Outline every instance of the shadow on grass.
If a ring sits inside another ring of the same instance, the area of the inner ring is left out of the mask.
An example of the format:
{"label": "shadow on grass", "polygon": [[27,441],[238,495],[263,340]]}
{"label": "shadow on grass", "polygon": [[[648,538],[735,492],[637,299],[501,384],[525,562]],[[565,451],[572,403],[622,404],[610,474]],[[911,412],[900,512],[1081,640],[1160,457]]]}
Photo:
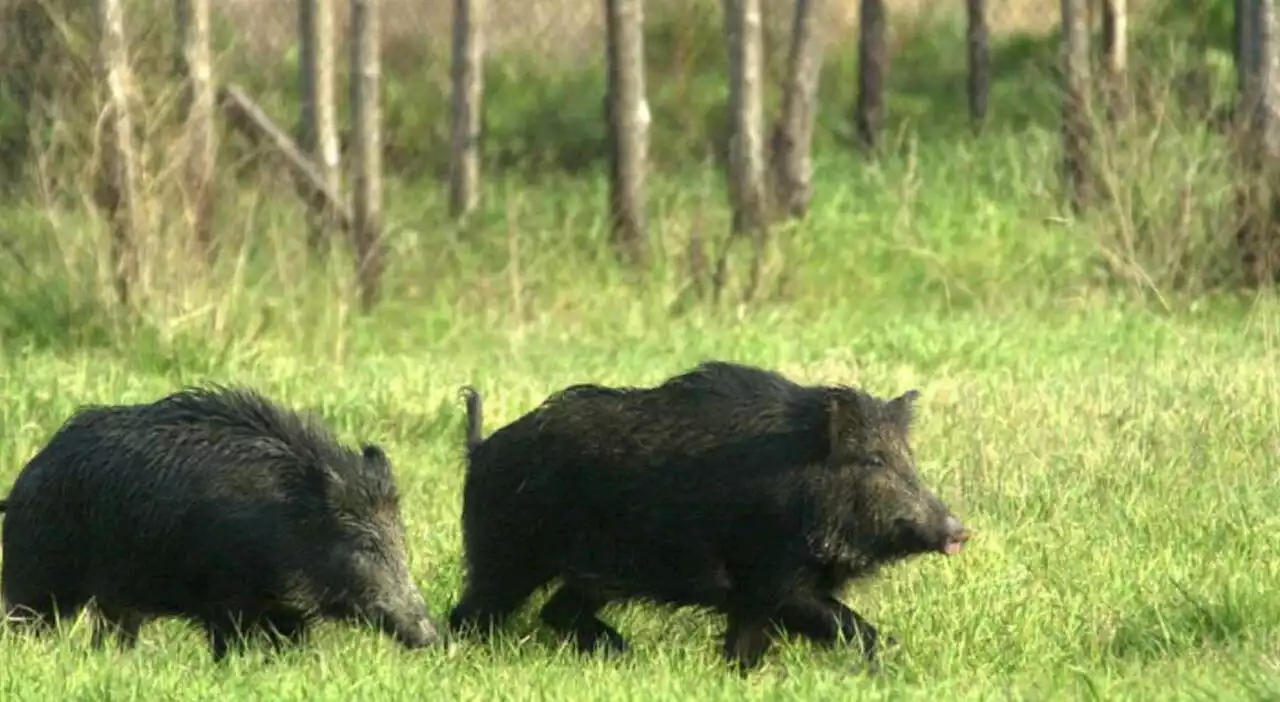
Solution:
{"label": "shadow on grass", "polygon": [[1253,593],[1245,595],[1228,588],[1216,596],[1190,592],[1177,585],[1178,594],[1169,601],[1149,604],[1122,622],[1117,628],[1108,646],[1110,653],[1120,658],[1147,661],[1184,654],[1199,649],[1224,647],[1244,642],[1253,637],[1255,632],[1280,625],[1274,608]]}
{"label": "shadow on grass", "polygon": [[2,290],[3,297],[0,301],[0,341],[6,348],[45,351],[68,350],[78,348],[106,349],[115,347],[115,334],[108,321],[111,313],[95,301],[73,295],[61,281],[50,281],[40,286],[24,286],[16,290]]}

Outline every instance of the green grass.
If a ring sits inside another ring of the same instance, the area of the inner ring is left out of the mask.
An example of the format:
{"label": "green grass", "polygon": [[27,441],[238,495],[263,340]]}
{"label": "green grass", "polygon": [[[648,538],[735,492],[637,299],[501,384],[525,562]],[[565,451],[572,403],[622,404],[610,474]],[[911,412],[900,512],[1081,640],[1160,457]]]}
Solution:
{"label": "green grass", "polygon": [[[378,634],[325,625],[310,645],[273,661],[258,651],[215,667],[198,632],[173,621],[148,625],[136,652],[92,652],[83,626],[48,641],[0,635],[0,699],[691,699],[1275,699],[1280,696],[1280,479],[1280,306],[1273,296],[1212,292],[1208,280],[1230,234],[1222,214],[1231,186],[1220,140],[1171,117],[1101,143],[1117,202],[1077,222],[1063,219],[1057,196],[1057,102],[1041,80],[1054,44],[1029,40],[1002,48],[995,78],[992,128],[980,141],[967,137],[958,78],[935,67],[963,41],[955,31],[895,63],[888,153],[874,164],[840,154],[854,62],[837,54],[825,78],[815,209],[804,223],[775,231],[761,300],[737,305],[745,260],[737,258],[728,302],[719,307],[677,304],[687,281],[686,252],[694,232],[718,250],[729,220],[720,173],[688,164],[710,153],[723,77],[707,68],[674,66],[696,77],[686,98],[655,96],[655,151],[693,157],[652,177],[650,209],[656,264],[636,276],[619,271],[602,245],[605,192],[595,143],[598,102],[590,69],[518,95],[525,73],[497,74],[489,164],[573,162],[576,174],[496,175],[468,231],[449,225],[439,183],[393,177],[387,184],[390,259],[384,303],[368,318],[354,314],[347,257],[317,264],[305,256],[302,216],[291,185],[268,168],[223,173],[218,230],[231,255],[207,272],[174,244],[186,236],[163,163],[148,180],[151,231],[142,303],[129,315],[112,308],[100,264],[103,234],[70,185],[47,200],[0,204],[0,485],[6,485],[77,404],[144,401],[203,380],[253,385],[286,404],[319,411],[346,442],[382,442],[398,466],[415,572],[438,619],[460,591],[461,408],[457,387],[475,383],[485,395],[487,431],[515,418],[552,391],[574,382],[649,384],[709,357],[761,364],[806,381],[855,383],[881,394],[923,391],[915,442],[922,476],[977,533],[959,558],[922,557],[852,589],[847,600],[903,643],[885,654],[882,675],[865,676],[850,653],[791,643],[773,650],[760,672],[742,681],[718,661],[718,618],[645,606],[615,607],[604,614],[632,641],[632,654],[612,662],[580,658],[535,626],[534,604],[491,646],[458,641],[441,650],[410,654]],[[440,159],[438,103],[389,88],[388,131],[409,162]],[[697,61],[720,65],[711,24],[693,25],[685,42],[708,49]],[[286,73],[263,71],[254,93],[281,111],[288,97],[270,85]],[[653,79],[655,94],[674,81]]]}
{"label": "green grass", "polygon": [[[138,651],[120,656],[90,651],[82,630],[61,644],[6,639],[0,649],[0,688],[8,699],[89,697],[331,699],[446,695],[441,699],[627,698],[714,699],[847,696],[984,698],[1010,691],[1022,698],[1097,690],[1105,696],[1223,695],[1263,697],[1280,693],[1280,601],[1273,588],[1280,571],[1280,547],[1276,539],[1277,369],[1275,309],[1228,321],[1177,320],[1111,307],[989,315],[921,312],[883,317],[856,303],[812,319],[785,314],[735,323],[640,321],[632,334],[607,321],[568,340],[550,328],[529,332],[519,345],[495,344],[489,334],[463,331],[443,350],[356,353],[347,363],[317,367],[283,352],[202,376],[253,384],[291,404],[319,409],[346,440],[383,440],[398,463],[416,573],[439,612],[457,593],[460,411],[452,392],[461,382],[477,381],[488,398],[490,427],[512,419],[557,386],[580,380],[647,383],[709,355],[772,365],[804,379],[851,381],[885,393],[918,386],[925,395],[916,442],[922,473],[978,532],[970,550],[957,559],[922,558],[850,593],[853,604],[903,640],[880,679],[859,678],[848,653],[820,653],[800,644],[783,647],[753,681],[738,682],[717,664],[716,618],[630,606],[608,614],[633,641],[634,654],[618,662],[582,662],[536,630],[527,616],[491,649],[468,643],[425,654],[403,654],[377,635],[327,626],[313,645],[272,664],[255,655],[216,669],[199,636],[177,623],[149,626]],[[73,352],[18,354],[4,360],[0,415],[7,437],[0,455],[7,480],[78,401],[143,401],[193,377],[141,367],[127,359]]]}
{"label": "green grass", "polygon": [[[865,676],[847,652],[822,652],[796,642],[775,649],[756,676],[740,681],[717,661],[719,619],[643,606],[614,607],[605,614],[632,640],[633,653],[617,661],[582,660],[536,627],[530,609],[491,647],[460,641],[433,652],[406,654],[378,634],[325,625],[311,645],[272,661],[257,651],[216,668],[197,632],[175,621],[148,625],[136,652],[92,652],[84,626],[46,642],[7,637],[0,644],[0,694],[5,699],[700,699],[1274,698],[1280,694],[1280,530],[1277,458],[1280,454],[1280,307],[1271,299],[1165,296],[1167,306],[1097,281],[1093,225],[1052,223],[1052,132],[1045,130],[973,146],[928,147],[869,168],[829,157],[821,165],[820,197],[808,223],[779,235],[793,282],[760,304],[668,312],[680,284],[679,249],[691,229],[724,230],[723,196],[712,174],[655,182],[654,229],[673,263],[627,284],[599,250],[601,184],[580,180],[507,187],[489,200],[469,244],[443,229],[437,188],[398,186],[390,194],[396,251],[384,307],[367,319],[344,317],[332,283],[288,253],[300,220],[292,206],[234,208],[227,222],[262,229],[279,250],[259,246],[240,276],[205,289],[192,282],[186,308],[153,308],[141,323],[117,329],[94,300],[92,283],[52,285],[60,265],[79,270],[73,244],[87,230],[73,219],[52,227],[28,212],[8,211],[7,221],[25,223],[27,272],[8,278],[0,362],[0,483],[6,484],[77,403],[142,401],[200,379],[251,384],[290,405],[318,410],[347,441],[382,441],[398,464],[415,572],[439,617],[459,591],[460,385],[475,382],[486,396],[489,431],[529,409],[547,393],[572,382],[651,383],[709,356],[763,364],[805,380],[851,382],[887,395],[915,386],[924,392],[915,443],[922,475],[978,533],[961,558],[920,557],[852,590],[848,601],[903,642],[885,654],[883,675]],[[507,203],[520,194],[508,237]]]}

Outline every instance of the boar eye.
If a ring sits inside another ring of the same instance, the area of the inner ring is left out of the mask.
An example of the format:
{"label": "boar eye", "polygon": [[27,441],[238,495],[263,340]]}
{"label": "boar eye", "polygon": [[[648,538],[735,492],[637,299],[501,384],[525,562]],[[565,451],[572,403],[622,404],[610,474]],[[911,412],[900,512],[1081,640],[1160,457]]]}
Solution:
{"label": "boar eye", "polygon": [[882,456],[875,454],[868,454],[863,458],[866,465],[874,467],[884,467],[886,463]]}

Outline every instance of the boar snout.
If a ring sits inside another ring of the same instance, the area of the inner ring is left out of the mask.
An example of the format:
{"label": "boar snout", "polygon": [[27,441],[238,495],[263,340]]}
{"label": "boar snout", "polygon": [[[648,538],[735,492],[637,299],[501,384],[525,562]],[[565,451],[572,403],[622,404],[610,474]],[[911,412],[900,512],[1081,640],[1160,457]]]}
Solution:
{"label": "boar snout", "polygon": [[440,642],[440,636],[434,623],[428,615],[421,613],[404,614],[385,610],[375,611],[372,618],[379,629],[408,649],[417,649],[429,647]]}
{"label": "boar snout", "polygon": [[415,621],[396,625],[390,633],[394,638],[407,648],[412,649],[424,648],[434,645],[440,641],[440,637],[436,628],[432,621],[425,616]]}
{"label": "boar snout", "polygon": [[944,554],[950,556],[959,554],[963,548],[965,543],[971,538],[971,534],[961,521],[954,516],[948,516],[945,521],[945,530],[946,534],[941,551]]}

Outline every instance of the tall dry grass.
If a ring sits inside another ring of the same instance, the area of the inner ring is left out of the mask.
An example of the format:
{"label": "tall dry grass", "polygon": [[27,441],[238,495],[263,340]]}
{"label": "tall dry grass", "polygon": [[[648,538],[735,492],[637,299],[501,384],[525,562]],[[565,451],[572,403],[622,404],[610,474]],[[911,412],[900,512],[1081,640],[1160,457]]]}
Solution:
{"label": "tall dry grass", "polygon": [[[490,18],[488,42],[494,54],[513,49],[554,58],[570,60],[601,52],[604,34],[603,5],[602,0],[489,0]],[[259,0],[225,0],[220,9],[239,31],[246,50],[276,55],[289,50],[294,42],[292,34],[297,22],[294,2],[263,2]],[[384,39],[419,38],[425,42],[447,46],[452,18],[452,0],[384,0]],[[1020,32],[1039,33],[1052,29],[1057,23],[1059,0],[1002,0],[990,4],[990,30],[997,37]],[[963,3],[958,0],[890,0],[890,32],[909,33],[924,20],[963,15]],[[823,5],[824,16],[819,25],[835,36],[856,36],[858,0],[834,0]],[[765,21],[772,31],[785,30],[790,20],[791,2],[764,2]],[[719,4],[717,0],[651,0],[645,5],[648,13],[655,16],[672,7],[699,4],[714,8]],[[346,3],[338,2],[338,27],[344,27],[350,10]],[[1130,2],[1130,12],[1140,12],[1151,0]]]}

